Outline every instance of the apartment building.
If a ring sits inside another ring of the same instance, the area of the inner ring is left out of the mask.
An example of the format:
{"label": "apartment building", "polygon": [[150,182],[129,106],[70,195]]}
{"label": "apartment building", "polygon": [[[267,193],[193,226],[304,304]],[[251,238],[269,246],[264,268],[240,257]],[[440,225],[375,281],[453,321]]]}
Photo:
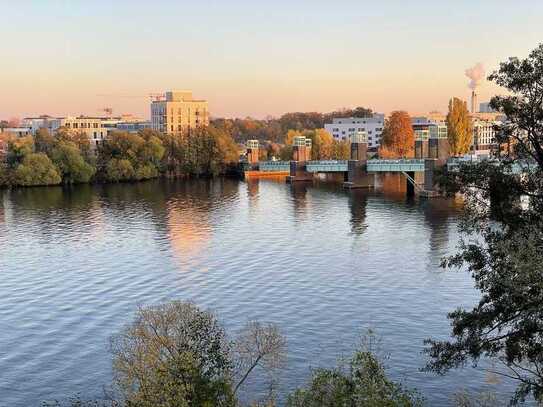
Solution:
{"label": "apartment building", "polygon": [[61,125],[62,119],[53,117],[46,115],[42,115],[37,117],[27,117],[22,119],[21,124],[24,127],[30,128],[33,135],[38,130],[42,128],[48,129],[51,134],[58,129]]}
{"label": "apartment building", "polygon": [[191,91],[167,91],[164,96],[151,102],[151,128],[157,131],[170,134],[185,132],[198,127],[209,125],[209,114],[207,100],[194,100]]}
{"label": "apartment building", "polygon": [[472,128],[473,128],[473,150],[475,154],[490,154],[491,150],[496,144],[495,133],[494,126],[500,123],[495,121],[474,120]]}
{"label": "apartment building", "polygon": [[73,132],[83,133],[87,135],[93,147],[102,142],[111,132],[116,130],[132,132],[136,132],[150,127],[150,122],[143,120],[131,115],[124,115],[116,117],[92,117],[88,116],[66,117],[60,117],[56,118],[47,115],[43,115],[38,117],[27,117],[22,120],[22,129],[26,130],[28,134],[34,135],[38,130],[44,128],[48,130],[52,133],[63,127]]}
{"label": "apartment building", "polygon": [[63,127],[74,132],[86,134],[91,143],[91,147],[95,147],[102,142],[108,136],[108,128],[103,125],[104,118],[96,117],[79,116],[77,117],[66,117],[61,119],[61,127]]}
{"label": "apartment building", "polygon": [[356,117],[342,118],[334,118],[331,123],[325,125],[325,130],[329,132],[336,140],[349,140],[359,132],[364,132],[367,134],[368,146],[370,148],[378,148],[380,144],[385,118],[384,114],[375,113],[372,117],[360,118]]}

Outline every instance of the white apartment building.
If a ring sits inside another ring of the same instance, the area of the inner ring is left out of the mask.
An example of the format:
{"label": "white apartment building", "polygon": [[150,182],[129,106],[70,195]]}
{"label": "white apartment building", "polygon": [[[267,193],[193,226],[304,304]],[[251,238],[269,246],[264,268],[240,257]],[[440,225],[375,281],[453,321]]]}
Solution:
{"label": "white apartment building", "polygon": [[494,121],[473,120],[473,149],[476,154],[489,154],[492,148],[496,143],[494,126],[500,123]]}
{"label": "white apartment building", "polygon": [[48,129],[51,134],[60,127],[61,127],[61,123],[62,119],[53,117],[47,115],[43,115],[38,117],[27,117],[21,120],[22,126],[27,127],[31,129],[32,134],[35,134],[38,129],[44,128]]}
{"label": "white apartment building", "polygon": [[330,124],[325,124],[325,130],[331,134],[335,140],[349,140],[359,132],[363,132],[367,134],[368,146],[370,148],[376,148],[380,146],[382,132],[383,130],[385,117],[384,114],[375,113],[372,117],[360,118],[356,117],[342,118],[334,118]]}
{"label": "white apartment building", "polygon": [[194,100],[191,91],[168,91],[162,98],[152,101],[151,106],[151,128],[159,132],[171,134],[179,133],[202,126],[207,126],[209,122],[208,102],[204,100]]}

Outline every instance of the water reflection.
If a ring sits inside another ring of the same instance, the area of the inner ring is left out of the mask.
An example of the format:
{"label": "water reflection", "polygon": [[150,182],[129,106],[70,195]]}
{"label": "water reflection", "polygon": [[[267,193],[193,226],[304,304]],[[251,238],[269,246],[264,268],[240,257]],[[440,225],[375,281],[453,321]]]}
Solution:
{"label": "water reflection", "polygon": [[352,233],[359,235],[362,235],[367,228],[366,219],[366,212],[368,201],[368,189],[356,189],[349,192],[349,206],[351,215],[350,220]]}
{"label": "water reflection", "polygon": [[308,189],[310,186],[310,184],[305,182],[294,182],[289,185],[289,189],[291,196],[291,201],[293,206],[294,212],[294,218],[299,221],[306,219],[308,215]]}
{"label": "water reflection", "polygon": [[[262,179],[254,183],[204,179],[96,186],[77,186],[72,189],[44,188],[1,192],[0,228],[0,349],[9,349],[0,355],[0,397],[8,406],[23,407],[81,391],[84,397],[100,396],[110,380],[111,360],[106,348],[107,338],[130,320],[138,304],[149,304],[176,299],[188,299],[217,312],[229,326],[240,327],[250,317],[278,323],[287,335],[289,347],[289,366],[280,376],[281,395],[305,383],[311,364],[336,365],[338,355],[349,355],[363,327],[371,326],[386,338],[384,351],[392,353],[391,372],[394,378],[405,378],[429,397],[429,405],[446,405],[457,384],[465,380],[477,387],[480,377],[468,371],[435,378],[418,372],[423,363],[420,352],[423,338],[447,335],[450,329],[445,314],[459,305],[471,305],[478,297],[468,273],[436,273],[438,259],[455,245],[456,208],[446,200],[407,200],[397,179],[385,181],[385,189],[344,191],[340,184],[289,184]],[[255,382],[254,392],[267,390]]]}

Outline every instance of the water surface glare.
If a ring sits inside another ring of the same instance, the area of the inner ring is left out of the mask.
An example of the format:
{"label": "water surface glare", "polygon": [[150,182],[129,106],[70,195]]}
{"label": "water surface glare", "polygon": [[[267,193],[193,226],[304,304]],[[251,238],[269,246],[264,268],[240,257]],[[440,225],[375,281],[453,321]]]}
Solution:
{"label": "water surface glare", "polygon": [[[390,354],[390,374],[421,390],[431,405],[450,405],[452,394],[459,389],[511,391],[511,385],[491,387],[482,371],[469,368],[440,377],[418,371],[424,364],[423,339],[430,337],[446,338],[450,328],[445,315],[457,307],[471,305],[479,298],[468,273],[444,271],[438,266],[443,255],[453,252],[458,240],[457,229],[458,205],[449,200],[409,201],[403,194],[368,191],[347,192],[333,185],[291,186],[272,181],[198,180],[99,186],[79,186],[71,189],[41,188],[0,191],[0,391],[0,406],[38,406],[42,400],[66,397],[78,392],[85,397],[100,397],[111,378],[111,359],[107,350],[108,338],[132,319],[138,304],[154,304],[174,299],[193,300],[197,305],[215,310],[232,334],[249,319],[277,322],[288,338],[288,364],[280,379],[281,395],[305,383],[312,367],[334,365],[340,357],[350,355],[363,331],[371,327],[382,339],[383,352]],[[257,379],[249,383],[245,393],[266,392]]]}

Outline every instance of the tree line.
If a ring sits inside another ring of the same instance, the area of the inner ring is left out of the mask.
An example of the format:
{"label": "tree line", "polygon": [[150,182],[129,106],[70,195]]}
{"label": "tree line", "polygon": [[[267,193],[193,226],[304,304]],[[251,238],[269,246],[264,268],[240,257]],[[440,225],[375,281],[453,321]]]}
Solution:
{"label": "tree line", "polygon": [[183,175],[212,176],[226,173],[231,167],[237,165],[239,154],[239,148],[229,135],[220,129],[212,127],[198,128],[183,134],[169,135],[146,129],[136,134],[126,132],[114,131],[93,149],[87,135],[62,128],[51,135],[47,129],[39,129],[34,136],[7,138],[7,153],[4,166],[0,166],[0,186],[31,186],[85,183],[94,181],[103,182],[137,181],[155,178],[162,176],[179,176]]}
{"label": "tree line", "polygon": [[244,143],[248,140],[254,139],[261,141],[268,141],[274,143],[282,143],[289,129],[298,131],[322,129],[326,123],[331,123],[334,118],[339,117],[371,117],[373,113],[371,109],[363,107],[357,107],[353,109],[342,109],[327,113],[311,112],[296,112],[286,113],[278,118],[269,117],[261,120],[248,117],[244,119],[237,118],[233,119],[221,118],[216,118],[211,120],[211,124],[216,127],[222,129],[231,134],[234,140],[239,143]]}

